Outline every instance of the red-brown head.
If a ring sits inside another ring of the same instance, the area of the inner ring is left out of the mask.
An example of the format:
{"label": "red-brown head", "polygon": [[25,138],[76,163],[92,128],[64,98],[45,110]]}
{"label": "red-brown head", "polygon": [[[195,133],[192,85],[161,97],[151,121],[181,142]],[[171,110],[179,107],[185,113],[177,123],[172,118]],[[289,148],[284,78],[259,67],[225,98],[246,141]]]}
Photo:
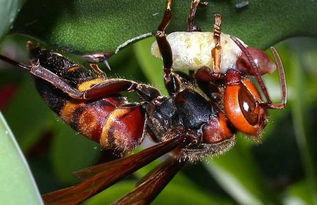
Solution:
{"label": "red-brown head", "polygon": [[267,108],[263,104],[259,91],[253,83],[249,78],[242,78],[240,72],[236,70],[228,69],[226,76],[226,86],[224,96],[224,109],[227,117],[234,127],[239,131],[252,136],[258,136],[261,132],[265,126],[267,122]]}

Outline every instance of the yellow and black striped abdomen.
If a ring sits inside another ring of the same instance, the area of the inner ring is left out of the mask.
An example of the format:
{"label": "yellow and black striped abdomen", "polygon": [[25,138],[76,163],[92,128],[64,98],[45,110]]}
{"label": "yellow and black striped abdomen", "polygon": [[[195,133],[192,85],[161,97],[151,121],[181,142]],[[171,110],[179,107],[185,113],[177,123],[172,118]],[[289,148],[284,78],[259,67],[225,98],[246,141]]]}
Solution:
{"label": "yellow and black striped abdomen", "polygon": [[103,148],[110,149],[116,149],[122,151],[126,151],[131,150],[140,143],[142,139],[144,123],[145,119],[143,111],[139,105],[128,106],[123,104],[119,98],[110,97],[87,103],[76,101],[71,101],[67,102],[60,112],[61,118],[69,124],[76,130],[90,139],[100,143]]}
{"label": "yellow and black striped abdomen", "polygon": [[[116,149],[122,151],[132,150],[136,146],[142,141],[144,124],[145,120],[145,115],[140,105],[136,104],[132,105],[127,103],[125,98],[121,97],[106,97],[91,101],[72,99],[66,94],[49,83],[40,79],[36,78],[36,85],[40,93],[50,108],[55,112],[67,123],[74,129],[88,138],[101,144],[101,146],[107,149]],[[78,90],[83,92],[89,89],[95,85],[106,81],[106,79],[100,76],[92,79],[87,77],[87,79],[82,81],[76,85]],[[70,73],[75,71],[71,70]]]}

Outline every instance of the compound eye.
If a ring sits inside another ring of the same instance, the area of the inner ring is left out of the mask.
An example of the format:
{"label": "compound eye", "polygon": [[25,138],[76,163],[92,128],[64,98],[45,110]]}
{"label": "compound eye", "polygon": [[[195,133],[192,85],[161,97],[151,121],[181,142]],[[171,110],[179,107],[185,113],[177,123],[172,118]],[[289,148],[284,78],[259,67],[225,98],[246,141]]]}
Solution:
{"label": "compound eye", "polygon": [[228,118],[232,124],[237,130],[252,136],[256,136],[260,134],[265,125],[266,121],[266,112],[264,108],[260,106],[258,102],[261,102],[261,98],[259,93],[257,89],[253,83],[248,79],[243,79],[240,84],[228,85],[225,90],[224,106],[225,112]]}
{"label": "compound eye", "polygon": [[258,121],[258,106],[254,98],[250,92],[243,86],[242,87],[239,91],[238,97],[240,108],[244,116],[248,122],[252,125],[256,125]]}

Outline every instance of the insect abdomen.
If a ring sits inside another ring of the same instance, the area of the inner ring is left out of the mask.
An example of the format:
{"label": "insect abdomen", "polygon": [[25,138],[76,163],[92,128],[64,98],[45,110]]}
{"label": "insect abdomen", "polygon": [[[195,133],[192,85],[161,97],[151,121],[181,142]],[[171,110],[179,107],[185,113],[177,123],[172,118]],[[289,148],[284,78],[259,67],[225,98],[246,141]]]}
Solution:
{"label": "insect abdomen", "polygon": [[[145,116],[141,107],[139,104],[127,104],[125,97],[107,97],[92,101],[78,100],[72,99],[66,94],[53,86],[47,82],[37,78],[35,80],[37,89],[50,108],[75,130],[82,134],[88,138],[101,144],[102,147],[108,149],[116,149],[120,151],[128,151],[133,149],[142,141]],[[96,79],[89,80],[77,85],[77,86],[80,91],[84,91],[96,84],[106,79],[96,78]]]}
{"label": "insect abdomen", "polygon": [[101,144],[102,147],[108,149],[117,149],[121,151],[126,151],[131,150],[141,142],[145,118],[140,106],[138,105],[128,106],[123,104],[119,98],[111,97],[110,98],[106,98],[96,101],[87,103],[78,101],[68,101],[60,111],[59,114],[63,120],[72,126],[77,131],[84,135],[88,138]]}

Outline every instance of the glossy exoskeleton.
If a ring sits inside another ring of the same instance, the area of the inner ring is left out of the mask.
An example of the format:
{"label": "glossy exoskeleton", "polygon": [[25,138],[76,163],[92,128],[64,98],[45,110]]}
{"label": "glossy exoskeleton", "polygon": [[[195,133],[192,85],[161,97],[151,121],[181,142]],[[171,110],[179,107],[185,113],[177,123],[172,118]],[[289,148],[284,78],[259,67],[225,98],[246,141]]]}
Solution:
{"label": "glossy exoskeleton", "polygon": [[[187,161],[199,160],[206,156],[210,156],[222,153],[234,145],[235,133],[239,131],[252,136],[259,136],[267,122],[267,109],[279,109],[284,108],[287,98],[285,77],[281,61],[275,49],[272,50],[277,62],[282,88],[282,104],[272,104],[261,75],[272,71],[273,63],[264,52],[245,45],[234,36],[229,37],[241,51],[240,55],[236,56],[235,64],[223,70],[221,66],[223,61],[222,55],[230,50],[222,49],[221,38],[221,16],[216,14],[214,31],[209,37],[214,41],[214,45],[210,51],[213,67],[203,66],[193,69],[187,73],[173,71],[173,48],[166,37],[165,30],[171,19],[172,13],[172,0],[168,0],[164,16],[156,34],[158,48],[163,59],[164,69],[164,81],[170,96],[162,96],[156,88],[130,80],[115,78],[110,80],[93,62],[88,69],[72,62],[62,55],[40,47],[28,42],[31,60],[31,65],[21,64],[4,56],[0,55],[0,59],[12,64],[31,73],[34,77],[37,89],[50,108],[74,129],[90,139],[99,142],[103,148],[115,150],[121,152],[131,151],[142,142],[144,136],[150,136],[158,144],[133,155],[89,168],[76,173],[83,181],[77,185],[44,195],[44,199],[47,204],[77,204],[110,186],[117,181],[166,153],[170,152],[169,158],[145,177],[132,192],[120,199],[114,204],[149,204]],[[194,22],[195,13],[201,0],[193,0],[189,14],[187,32],[191,33],[200,32]],[[130,102],[124,97],[118,94],[123,91],[136,92],[141,102]],[[263,101],[259,90],[251,80],[251,76],[256,78],[267,101]]]}

